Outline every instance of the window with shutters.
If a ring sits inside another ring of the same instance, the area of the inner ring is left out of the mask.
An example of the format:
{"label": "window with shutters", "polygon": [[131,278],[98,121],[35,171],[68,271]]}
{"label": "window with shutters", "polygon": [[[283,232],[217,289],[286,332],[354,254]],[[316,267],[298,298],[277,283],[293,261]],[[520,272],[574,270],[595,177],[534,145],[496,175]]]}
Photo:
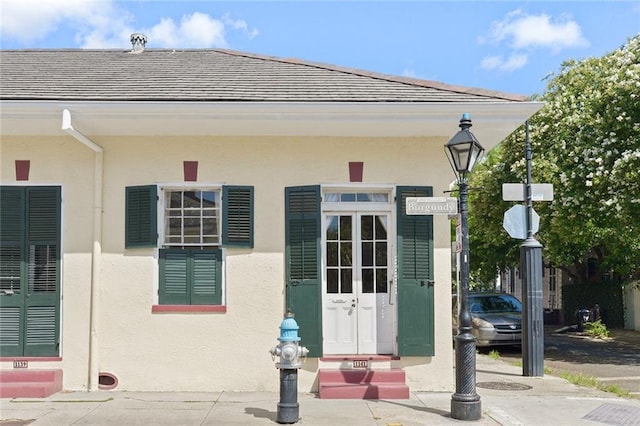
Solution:
{"label": "window with shutters", "polygon": [[158,304],[153,311],[171,311],[171,306],[184,305],[223,305],[223,248],[228,247],[253,247],[253,186],[187,187],[151,186],[126,187],[126,229],[125,244],[127,248],[159,246],[159,269]]}

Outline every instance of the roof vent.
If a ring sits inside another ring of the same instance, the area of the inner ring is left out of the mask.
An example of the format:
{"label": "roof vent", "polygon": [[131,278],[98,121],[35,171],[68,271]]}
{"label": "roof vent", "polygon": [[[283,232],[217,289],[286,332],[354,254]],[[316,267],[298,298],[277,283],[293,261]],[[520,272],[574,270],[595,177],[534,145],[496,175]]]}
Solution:
{"label": "roof vent", "polygon": [[143,34],[139,33],[134,33],[132,34],[131,35],[130,40],[132,44],[132,53],[139,53],[143,52],[147,41],[147,37]]}

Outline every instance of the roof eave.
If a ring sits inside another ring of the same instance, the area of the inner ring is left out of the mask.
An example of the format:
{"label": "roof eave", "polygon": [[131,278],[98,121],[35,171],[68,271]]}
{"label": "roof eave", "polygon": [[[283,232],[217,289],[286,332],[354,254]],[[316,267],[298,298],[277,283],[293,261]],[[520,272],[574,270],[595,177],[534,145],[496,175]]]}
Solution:
{"label": "roof eave", "polygon": [[457,131],[457,126],[462,113],[469,113],[473,121],[473,131],[486,149],[490,149],[502,140],[539,110],[544,104],[540,102],[448,102],[432,103],[410,102],[379,103],[345,102],[109,102],[10,101],[2,100],[0,113],[1,135],[49,135],[62,134],[60,123],[63,109],[68,109],[73,116],[75,126],[90,136],[134,135],[301,136],[388,137],[449,137]]}

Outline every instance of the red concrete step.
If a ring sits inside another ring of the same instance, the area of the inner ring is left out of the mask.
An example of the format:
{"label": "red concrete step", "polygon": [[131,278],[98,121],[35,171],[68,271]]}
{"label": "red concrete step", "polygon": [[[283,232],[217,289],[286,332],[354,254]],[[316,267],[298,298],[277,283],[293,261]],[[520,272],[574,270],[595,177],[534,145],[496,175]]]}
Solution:
{"label": "red concrete step", "polygon": [[319,397],[322,399],[409,399],[409,388],[405,383],[405,372],[401,369],[377,370],[351,370],[329,369],[320,369],[318,378],[319,384]]}
{"label": "red concrete step", "polygon": [[24,397],[41,398],[49,396],[62,390],[62,381],[63,373],[61,369],[53,370],[0,370],[0,398],[13,398]]}

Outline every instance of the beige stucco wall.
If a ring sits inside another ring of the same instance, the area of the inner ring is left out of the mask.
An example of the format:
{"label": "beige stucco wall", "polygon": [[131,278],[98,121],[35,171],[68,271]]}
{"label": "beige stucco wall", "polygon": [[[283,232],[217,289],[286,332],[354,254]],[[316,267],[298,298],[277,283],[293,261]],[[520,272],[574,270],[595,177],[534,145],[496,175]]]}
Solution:
{"label": "beige stucco wall", "polygon": [[[104,148],[103,233],[97,335],[98,370],[115,374],[119,380],[118,390],[278,390],[278,375],[267,349],[275,346],[284,307],[284,187],[311,184],[349,184],[348,161],[364,161],[364,185],[433,185],[435,196],[442,196],[453,176],[442,148],[446,141],[421,138],[385,139],[370,138],[236,137],[157,137],[96,137],[92,140]],[[125,187],[130,185],[182,183],[184,160],[199,160],[198,183],[252,185],[255,189],[254,249],[225,249],[226,313],[151,313],[152,307],[157,301],[157,262],[155,249],[124,249]],[[15,184],[14,160],[31,160],[30,184],[61,184],[63,189],[62,361],[42,364],[64,368],[64,386],[68,389],[83,389],[87,387],[93,203],[94,153],[85,146],[67,135],[58,137],[2,137],[1,184]],[[402,358],[411,390],[452,390],[453,384],[451,329],[451,307],[449,222],[444,216],[435,217],[435,252],[436,356],[425,358]],[[317,360],[309,359],[299,375],[299,390],[315,390]]]}

